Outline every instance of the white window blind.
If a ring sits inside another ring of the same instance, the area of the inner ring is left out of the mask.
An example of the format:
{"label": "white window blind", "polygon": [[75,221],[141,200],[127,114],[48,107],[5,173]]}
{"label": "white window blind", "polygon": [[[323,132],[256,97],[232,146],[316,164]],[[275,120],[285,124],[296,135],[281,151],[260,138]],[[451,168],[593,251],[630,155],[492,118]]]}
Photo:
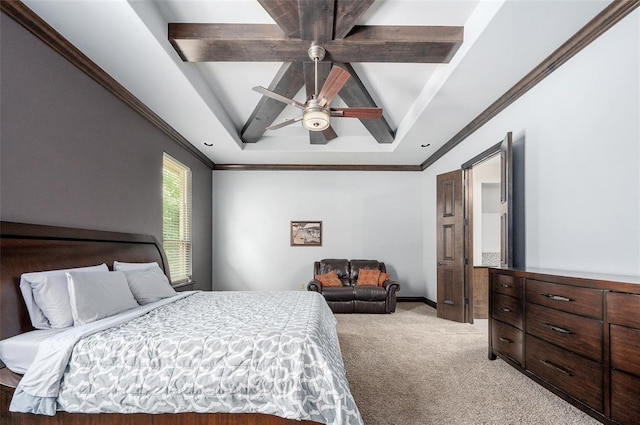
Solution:
{"label": "white window blind", "polygon": [[192,269],[191,262],[191,180],[191,170],[181,163],[165,153],[163,161],[163,246],[169,264],[171,283],[175,285],[186,282],[191,280]]}

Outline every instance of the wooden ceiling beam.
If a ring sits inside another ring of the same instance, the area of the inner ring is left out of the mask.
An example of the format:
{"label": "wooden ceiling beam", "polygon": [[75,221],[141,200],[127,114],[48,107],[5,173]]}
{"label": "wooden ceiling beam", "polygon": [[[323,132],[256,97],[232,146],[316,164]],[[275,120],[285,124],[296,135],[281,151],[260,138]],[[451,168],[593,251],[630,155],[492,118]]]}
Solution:
{"label": "wooden ceiling beam", "polygon": [[[301,62],[308,61],[309,40],[288,38],[277,25],[263,24],[219,24],[169,23],[169,40],[184,61],[191,62],[226,61],[275,62]],[[463,27],[370,26],[355,26],[346,38],[339,40],[328,40],[322,43],[327,52],[324,60],[329,62],[438,63],[448,63],[463,42]]]}
{"label": "wooden ceiling beam", "polygon": [[[314,40],[314,33],[309,24],[316,25],[315,19],[320,15],[327,15],[326,19],[320,16],[324,21],[321,25],[323,37],[315,42],[323,42],[332,38],[341,39],[347,36],[358,20],[376,0],[335,0],[335,7],[333,0],[324,0],[324,3],[315,1],[303,0],[257,0],[286,35],[291,38],[299,38],[307,40]],[[304,13],[300,14],[298,6],[300,2]],[[305,28],[305,34],[301,36],[300,27]]]}
{"label": "wooden ceiling beam", "polygon": [[[342,62],[352,76],[339,95],[350,107],[377,107],[371,96],[349,62],[388,62],[441,63],[449,61],[462,43],[463,27],[355,26],[356,22],[375,0],[258,0],[278,25],[252,24],[169,24],[169,40],[183,60],[189,62],[224,61],[277,61],[286,63],[272,83],[269,89],[286,97],[293,98],[301,86],[297,75],[293,87],[288,79],[293,75],[293,63],[297,63],[295,74],[301,71],[308,98],[324,87],[332,62]],[[245,143],[255,143],[287,105],[263,96],[240,133]],[[379,143],[391,143],[394,139],[394,132],[384,117],[378,119],[360,120]],[[309,60],[308,48],[317,43],[326,49],[326,57],[318,65],[318,81],[316,82],[313,62]],[[324,144],[337,136],[330,126],[325,132],[309,132],[311,144]]]}
{"label": "wooden ceiling beam", "polygon": [[[340,98],[350,107],[378,107],[354,69],[349,63],[337,64],[342,67],[350,73],[351,77],[343,87],[339,94]],[[394,132],[384,116],[379,119],[361,119],[360,121],[375,139],[378,143],[387,144],[393,142],[395,137]]]}
{"label": "wooden ceiling beam", "polygon": [[375,0],[337,0],[336,5],[334,32],[334,39],[343,39],[348,35],[355,25],[357,21],[369,8],[373,4]]}
{"label": "wooden ceiling beam", "polygon": [[300,38],[300,28],[298,6],[298,0],[257,0],[260,4],[269,14],[286,36],[292,38]]}
{"label": "wooden ceiling beam", "polygon": [[334,8],[335,0],[298,0],[298,5],[299,19],[301,31],[301,39],[311,41],[317,44],[322,45],[333,38]]}
{"label": "wooden ceiling beam", "polygon": [[[262,97],[241,131],[241,138],[244,143],[254,143],[258,141],[264,133],[267,127],[272,124],[277,117],[284,109],[287,105],[285,103],[263,96]],[[299,62],[295,63],[284,63],[272,81],[268,89],[289,98],[293,98],[304,85],[304,79],[302,63]]]}

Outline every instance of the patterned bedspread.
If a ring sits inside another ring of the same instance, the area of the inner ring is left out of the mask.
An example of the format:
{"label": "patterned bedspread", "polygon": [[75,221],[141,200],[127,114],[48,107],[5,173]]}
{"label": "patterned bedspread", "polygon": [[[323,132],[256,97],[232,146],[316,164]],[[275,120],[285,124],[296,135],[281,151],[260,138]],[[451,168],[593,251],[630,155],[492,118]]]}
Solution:
{"label": "patterned bedspread", "polygon": [[309,420],[327,424],[363,424],[348,386],[335,328],[335,319],[321,295],[313,292],[291,291],[287,292],[200,292],[160,307],[136,319],[85,337],[75,345],[58,393],[58,409],[74,412],[167,413],[194,412],[267,413],[290,419]]}

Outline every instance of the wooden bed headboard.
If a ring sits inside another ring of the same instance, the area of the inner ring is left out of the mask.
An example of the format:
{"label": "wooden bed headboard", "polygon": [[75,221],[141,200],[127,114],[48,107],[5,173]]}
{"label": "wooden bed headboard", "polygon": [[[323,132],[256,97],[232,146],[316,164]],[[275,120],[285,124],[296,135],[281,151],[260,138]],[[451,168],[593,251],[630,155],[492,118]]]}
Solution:
{"label": "wooden bed headboard", "polygon": [[9,222],[2,221],[0,225],[0,339],[7,338],[33,329],[19,287],[21,273],[89,266],[105,263],[111,269],[114,261],[135,262],[157,262],[168,276],[169,271],[165,253],[155,236],[50,226]]}

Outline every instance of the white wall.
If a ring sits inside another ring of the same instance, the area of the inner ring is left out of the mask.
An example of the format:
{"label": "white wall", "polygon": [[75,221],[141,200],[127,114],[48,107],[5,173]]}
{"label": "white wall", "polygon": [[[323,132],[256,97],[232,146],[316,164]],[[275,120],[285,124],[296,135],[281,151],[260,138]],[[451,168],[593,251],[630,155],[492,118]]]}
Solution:
{"label": "white wall", "polygon": [[424,278],[427,283],[426,297],[436,299],[436,252],[435,239],[436,221],[435,206],[436,175],[459,168],[465,162],[502,139],[511,130],[515,140],[525,140],[525,190],[526,266],[570,270],[640,276],[640,77],[640,10],[636,10],[592,43],[521,98],[472,135],[423,173],[424,237]]}
{"label": "white wall", "polygon": [[[410,172],[291,171],[214,171],[214,290],[239,290],[298,289],[312,278],[313,262],[324,258],[375,259],[385,262],[388,270],[401,284],[400,296],[424,296],[422,244],[421,173]],[[291,247],[289,229],[291,220],[310,221],[321,220],[323,224],[323,247]]]}

